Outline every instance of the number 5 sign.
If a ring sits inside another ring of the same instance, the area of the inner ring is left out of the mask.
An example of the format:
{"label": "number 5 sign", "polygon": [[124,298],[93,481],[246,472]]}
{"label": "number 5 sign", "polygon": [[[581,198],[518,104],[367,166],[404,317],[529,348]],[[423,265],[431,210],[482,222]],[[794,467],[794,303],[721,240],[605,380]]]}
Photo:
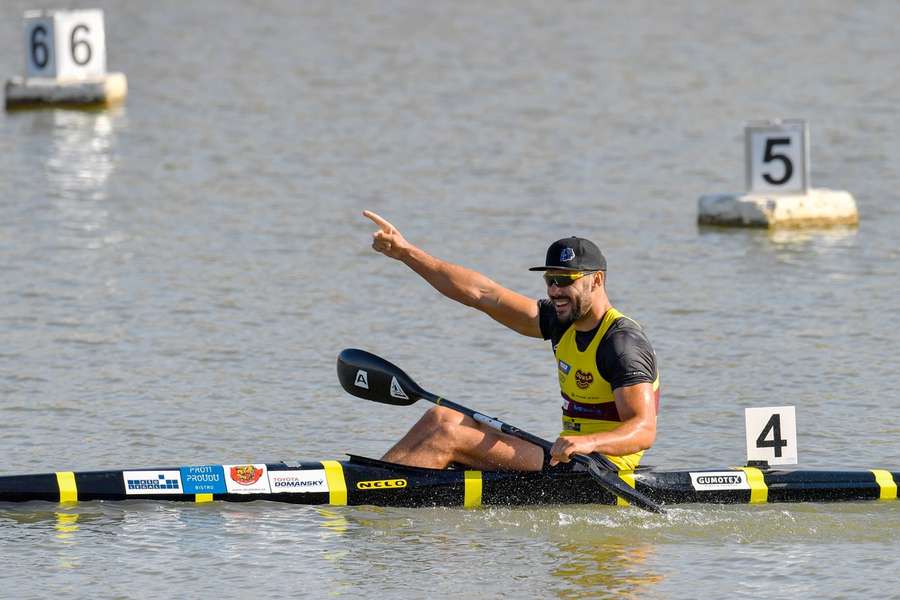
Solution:
{"label": "number 5 sign", "polygon": [[773,193],[794,194],[806,194],[809,187],[809,140],[807,124],[802,120],[778,120],[770,122],[752,123],[745,128],[746,176],[749,193],[769,194]]}
{"label": "number 5 sign", "polygon": [[745,408],[745,416],[747,451],[748,461],[764,461],[771,465],[797,464],[797,446],[795,406],[779,407]]}
{"label": "number 5 sign", "polygon": [[99,10],[79,10],[75,11],[27,11],[25,15],[26,74],[28,78],[38,77],[60,80],[102,76],[106,74],[106,50],[103,12]]}

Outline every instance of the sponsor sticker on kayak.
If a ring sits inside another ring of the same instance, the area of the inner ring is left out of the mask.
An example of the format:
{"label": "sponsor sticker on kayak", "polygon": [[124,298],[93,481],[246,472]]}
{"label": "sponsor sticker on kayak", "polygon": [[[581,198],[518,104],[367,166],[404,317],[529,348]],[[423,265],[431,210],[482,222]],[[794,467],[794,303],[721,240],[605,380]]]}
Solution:
{"label": "sponsor sticker on kayak", "polygon": [[220,465],[205,465],[203,466],[194,466],[182,467],[180,470],[181,477],[185,493],[192,494],[221,494],[227,492],[224,468]]}
{"label": "sponsor sticker on kayak", "polygon": [[389,489],[403,488],[407,487],[407,479],[391,479],[389,480],[383,480],[361,481],[356,484],[357,489],[364,490]]}
{"label": "sponsor sticker on kayak", "polygon": [[744,490],[750,490],[750,488],[745,471],[717,471],[715,472],[690,472],[690,475],[693,488],[698,491]]}
{"label": "sponsor sticker on kayak", "polygon": [[242,465],[223,465],[227,493],[240,494],[254,494],[271,493],[271,490],[266,472],[266,464],[244,464]]}
{"label": "sponsor sticker on kayak", "polygon": [[268,476],[272,493],[307,493],[322,492],[327,493],[329,489],[325,472],[323,469],[309,470],[269,471]]}
{"label": "sponsor sticker on kayak", "polygon": [[123,471],[123,477],[126,495],[173,494],[183,494],[179,470],[154,470],[152,471]]}

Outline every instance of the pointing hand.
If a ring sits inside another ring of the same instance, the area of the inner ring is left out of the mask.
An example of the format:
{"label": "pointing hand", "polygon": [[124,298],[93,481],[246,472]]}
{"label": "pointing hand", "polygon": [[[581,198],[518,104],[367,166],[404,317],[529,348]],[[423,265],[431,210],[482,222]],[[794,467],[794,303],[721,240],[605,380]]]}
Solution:
{"label": "pointing hand", "polygon": [[373,221],[380,229],[373,234],[373,249],[391,258],[399,259],[403,253],[409,246],[408,242],[392,224],[377,214],[368,210],[364,210],[363,215]]}

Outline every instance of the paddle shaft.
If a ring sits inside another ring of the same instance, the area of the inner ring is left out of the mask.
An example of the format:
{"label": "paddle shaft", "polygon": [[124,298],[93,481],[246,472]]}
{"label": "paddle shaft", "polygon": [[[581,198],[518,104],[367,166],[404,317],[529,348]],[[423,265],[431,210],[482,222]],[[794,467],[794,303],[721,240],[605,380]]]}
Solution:
{"label": "paddle shaft", "polygon": [[[549,441],[492,417],[432,394],[427,393],[421,396],[437,405],[446,407],[466,415],[470,417],[477,422],[492,428],[501,432],[534,444],[548,451],[552,448],[553,444]],[[617,471],[615,465],[604,456],[596,453],[594,459],[600,461],[604,467],[614,472]],[[576,454],[571,457],[576,462],[588,466],[591,460],[585,456]]]}

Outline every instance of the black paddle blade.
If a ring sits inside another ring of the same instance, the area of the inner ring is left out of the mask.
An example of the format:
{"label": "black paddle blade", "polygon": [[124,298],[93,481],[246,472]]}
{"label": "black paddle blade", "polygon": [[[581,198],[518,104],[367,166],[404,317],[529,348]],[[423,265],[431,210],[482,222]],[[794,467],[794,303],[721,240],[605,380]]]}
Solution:
{"label": "black paddle blade", "polygon": [[603,487],[631,504],[647,511],[666,515],[666,510],[660,505],[642,493],[631,487],[619,477],[617,472],[608,470],[604,464],[597,460],[595,455],[587,455],[589,472]]}
{"label": "black paddle blade", "polygon": [[401,406],[411,405],[423,396],[423,390],[403,371],[395,365],[371,353],[357,349],[345,349],[339,355],[337,361],[337,372],[339,380],[344,390],[355,396],[382,403]]}

